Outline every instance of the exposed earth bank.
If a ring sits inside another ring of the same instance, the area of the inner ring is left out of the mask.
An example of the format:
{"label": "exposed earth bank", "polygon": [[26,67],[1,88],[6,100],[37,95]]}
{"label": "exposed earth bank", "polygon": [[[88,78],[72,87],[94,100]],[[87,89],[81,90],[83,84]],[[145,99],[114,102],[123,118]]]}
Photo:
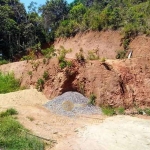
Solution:
{"label": "exposed earth bank", "polygon": [[131,108],[134,106],[138,107],[143,106],[150,106],[150,90],[149,86],[150,78],[150,66],[149,68],[150,61],[149,57],[150,53],[150,38],[144,35],[138,36],[131,40],[129,47],[129,51],[132,51],[132,59],[118,60],[114,59],[116,55],[118,50],[123,48],[122,43],[122,34],[118,31],[114,31],[96,32],[88,31],[88,32],[78,34],[74,37],[67,39],[57,39],[54,45],[56,49],[62,46],[67,49],[71,48],[72,52],[66,55],[67,58],[76,58],[75,54],[79,52],[82,47],[83,51],[83,55],[88,55],[88,50],[98,50],[93,52],[101,58],[110,58],[103,62],[96,60],[91,61],[89,60],[85,63],[79,63],[72,59],[73,66],[70,68],[60,69],[59,65],[58,58],[53,59],[44,61],[44,59],[35,60],[27,62],[27,61],[18,62],[0,66],[0,70],[3,72],[8,72],[13,71],[16,77],[21,79],[21,85],[29,88],[32,87],[36,87],[37,80],[43,77],[44,71],[48,72],[50,78],[44,82],[43,91],[47,98],[51,99],[67,91],[77,91],[83,94],[88,97],[93,93],[97,97],[96,102],[97,105],[108,105],[116,107],[120,106],[124,106],[126,108]]}
{"label": "exposed earth bank", "polygon": [[[150,106],[150,83],[149,85],[150,79],[150,58],[137,58],[121,60],[107,60],[104,62],[100,62],[99,60],[89,61],[87,63],[83,64],[78,63],[76,60],[72,60],[73,64],[71,68],[60,69],[57,58],[49,60],[47,64],[43,64],[43,59],[27,62],[25,61],[12,63],[5,65],[0,66],[0,70],[3,72],[9,72],[13,71],[16,77],[21,79],[21,85],[29,88],[36,87],[38,79],[43,78],[44,71],[47,71],[49,75],[49,79],[45,81],[43,88],[43,92],[47,97],[47,98],[51,99],[67,91],[77,91],[84,94],[88,97],[93,93],[96,97],[96,105],[108,105],[116,107],[120,106],[124,106],[126,108],[131,108],[137,106],[137,107],[141,106]],[[37,68],[33,67],[38,64]],[[33,72],[31,76],[29,72]]]}

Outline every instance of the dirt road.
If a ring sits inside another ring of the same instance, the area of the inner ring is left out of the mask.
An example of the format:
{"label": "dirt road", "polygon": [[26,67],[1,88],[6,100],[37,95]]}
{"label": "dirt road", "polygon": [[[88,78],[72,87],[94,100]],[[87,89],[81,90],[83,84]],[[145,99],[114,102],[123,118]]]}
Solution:
{"label": "dirt road", "polygon": [[[37,135],[49,139],[56,140],[57,142],[51,150],[135,150],[133,149],[140,150],[150,150],[150,120],[142,119],[134,117],[126,116],[118,116],[110,117],[91,115],[93,116],[82,116],[74,118],[70,118],[63,116],[56,115],[52,113],[43,106],[48,100],[43,94],[33,89],[25,90],[7,94],[0,94],[0,110],[3,110],[7,108],[13,107],[17,109],[19,113],[18,120],[27,128]],[[51,149],[49,145],[45,149]]]}

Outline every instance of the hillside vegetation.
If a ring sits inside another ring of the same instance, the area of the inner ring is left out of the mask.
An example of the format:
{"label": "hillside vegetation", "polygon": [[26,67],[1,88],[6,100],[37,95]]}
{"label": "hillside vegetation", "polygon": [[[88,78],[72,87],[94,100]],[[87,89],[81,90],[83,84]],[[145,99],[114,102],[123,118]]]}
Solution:
{"label": "hillside vegetation", "polygon": [[0,26],[0,53],[2,53],[3,59],[13,60],[17,57],[20,57],[27,54],[28,52],[27,48],[31,47],[34,52],[39,50],[44,43],[49,42],[53,42],[56,37],[68,37],[73,36],[79,32],[83,32],[89,30],[94,30],[98,31],[103,30],[121,30],[124,36],[123,43],[124,49],[128,49],[128,45],[131,39],[135,36],[142,33],[143,34],[150,35],[150,28],[149,24],[150,16],[150,0],[86,0],[76,0],[69,4],[64,0],[52,0],[46,1],[46,3],[38,8],[37,7],[35,2],[31,2],[29,6],[29,10],[27,13],[24,6],[19,0],[12,0],[14,1],[6,0],[0,0],[0,22],[2,22]]}

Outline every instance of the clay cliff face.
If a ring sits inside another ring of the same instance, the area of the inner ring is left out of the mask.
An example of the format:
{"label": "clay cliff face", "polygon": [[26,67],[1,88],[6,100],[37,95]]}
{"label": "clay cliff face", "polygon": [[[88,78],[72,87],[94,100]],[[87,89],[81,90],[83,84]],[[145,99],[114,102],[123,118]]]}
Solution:
{"label": "clay cliff face", "polygon": [[[43,78],[44,71],[47,71],[49,75],[49,79],[45,81],[44,88],[43,86],[43,91],[48,98],[50,99],[63,93],[67,91],[77,91],[89,97],[92,93],[97,96],[96,104],[101,106],[104,105],[111,106],[115,107],[122,106],[129,108],[137,106],[150,106],[150,87],[149,89],[150,83],[150,69],[149,65],[150,63],[150,59],[138,58],[139,59],[123,60],[107,60],[103,63],[98,60],[80,64],[76,60],[72,60],[73,64],[71,68],[60,69],[57,59],[52,59],[45,64],[43,63],[43,59],[34,61],[26,62],[18,62],[0,66],[0,70],[3,72],[7,72],[12,70],[17,77],[21,79],[21,85],[29,88],[36,87],[37,81],[38,79]],[[29,71],[32,72],[32,76],[29,75]],[[39,65],[35,68],[35,64]]]}
{"label": "clay cliff face", "polygon": [[[103,62],[99,60],[87,60],[86,63],[78,63],[76,59],[71,59],[72,63],[71,67],[63,69],[60,69],[58,61],[58,58],[50,59],[42,59],[27,61],[18,62],[0,66],[0,71],[5,72],[9,72],[13,71],[16,77],[21,79],[21,86],[25,86],[28,88],[35,88],[37,84],[38,79],[43,79],[44,72],[48,72],[49,78],[44,81],[43,89],[42,90],[47,97],[51,99],[67,91],[77,91],[83,94],[88,97],[93,93],[96,97],[96,105],[104,106],[104,105],[116,107],[121,106],[128,108],[143,106],[150,106],[150,61],[149,57],[150,38],[143,36],[138,36],[130,43],[129,48],[133,50],[133,54],[131,59],[118,60],[112,59],[107,59]],[[76,52],[72,49],[72,53],[67,54],[70,58],[74,58],[75,54],[79,49],[78,44],[82,43],[84,45],[83,50],[93,49],[97,47],[94,41],[99,45],[99,55],[106,51],[106,55],[103,55],[105,58],[110,56],[110,58],[114,58],[116,54],[114,50],[120,47],[121,36],[118,32],[110,31],[105,32],[101,32],[96,34],[96,32],[90,32],[83,35],[78,35],[74,38],[66,39],[66,42],[64,39],[60,39],[60,41],[55,42],[57,48],[61,45],[63,40],[65,49],[70,47],[65,47],[70,43],[71,49],[72,48],[77,44]],[[99,39],[102,42],[98,42]],[[76,42],[73,44],[71,43]]]}

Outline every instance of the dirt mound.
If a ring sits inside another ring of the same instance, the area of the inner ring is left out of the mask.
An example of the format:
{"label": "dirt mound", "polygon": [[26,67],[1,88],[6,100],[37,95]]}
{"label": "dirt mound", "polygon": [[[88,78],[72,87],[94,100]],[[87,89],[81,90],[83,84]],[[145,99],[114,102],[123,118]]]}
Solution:
{"label": "dirt mound", "polygon": [[35,89],[26,89],[28,90],[24,90],[10,93],[6,94],[0,94],[0,107],[4,107],[10,105],[11,107],[14,106],[19,105],[23,106],[30,105],[30,106],[35,105],[41,105],[45,104],[48,100],[43,93],[39,92]]}
{"label": "dirt mound", "polygon": [[89,32],[81,33],[77,34],[75,37],[65,38],[60,38],[55,41],[54,45],[56,49],[59,49],[61,45],[62,46],[67,49],[72,49],[72,52],[68,54],[67,55],[68,58],[74,58],[76,57],[75,54],[80,52],[78,51],[81,49],[82,49],[86,58],[88,55],[88,51],[96,51],[95,54],[101,58],[115,58],[118,50],[122,49],[121,42],[122,34],[121,36],[120,32],[115,31],[111,31],[99,32],[87,31]]}

